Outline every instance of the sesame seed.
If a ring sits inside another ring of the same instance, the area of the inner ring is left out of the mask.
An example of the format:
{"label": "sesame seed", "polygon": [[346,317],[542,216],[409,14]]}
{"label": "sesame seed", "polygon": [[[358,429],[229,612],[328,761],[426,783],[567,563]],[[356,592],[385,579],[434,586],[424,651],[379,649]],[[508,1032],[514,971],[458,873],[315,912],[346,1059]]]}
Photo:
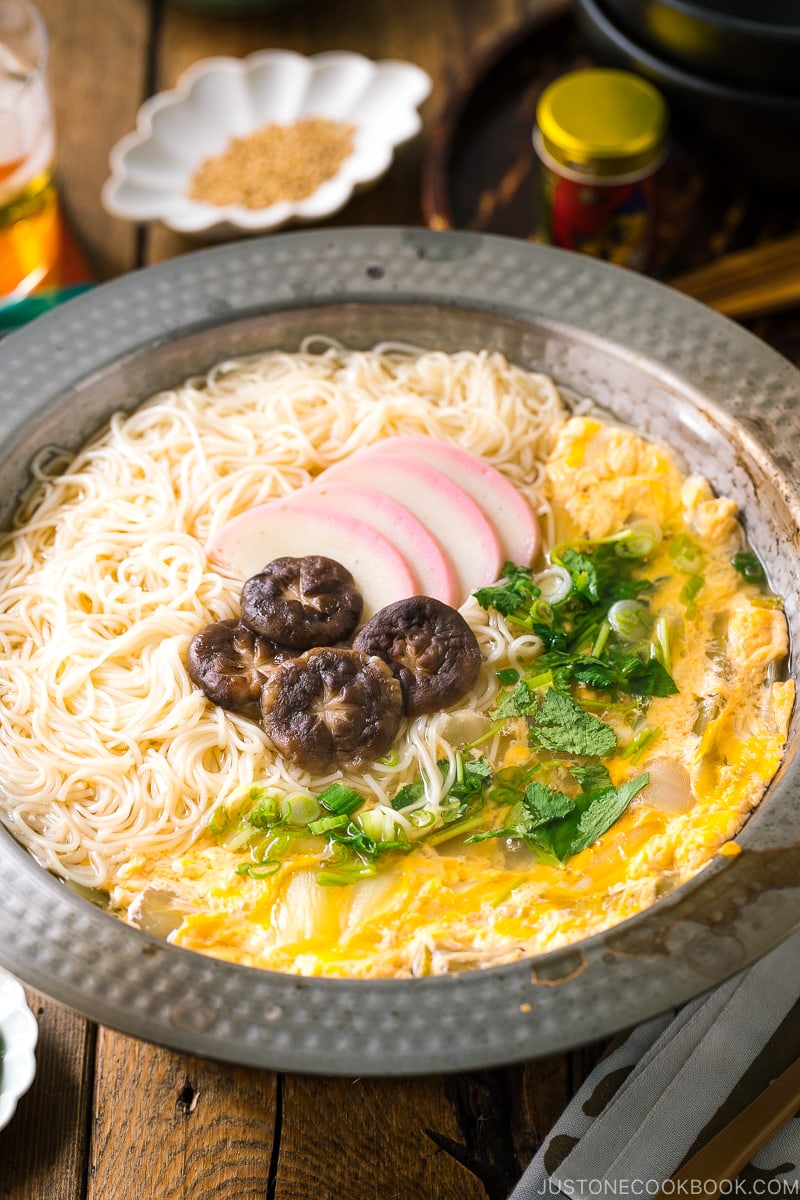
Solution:
{"label": "sesame seed", "polygon": [[223,152],[204,161],[190,178],[188,197],[217,206],[239,205],[251,209],[260,209],[284,201],[299,201],[311,195],[323,183],[336,175],[345,159],[352,153],[356,126],[321,118],[308,118],[289,125],[269,124],[246,136],[233,138]]}

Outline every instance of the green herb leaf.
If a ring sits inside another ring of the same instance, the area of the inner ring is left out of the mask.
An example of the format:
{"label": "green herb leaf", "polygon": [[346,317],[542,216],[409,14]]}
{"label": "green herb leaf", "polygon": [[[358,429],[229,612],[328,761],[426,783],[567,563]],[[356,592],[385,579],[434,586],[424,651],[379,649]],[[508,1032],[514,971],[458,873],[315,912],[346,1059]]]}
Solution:
{"label": "green herb leaf", "polygon": [[540,589],[533,584],[531,568],[519,566],[507,561],[502,568],[502,583],[480,589],[473,594],[483,609],[493,608],[504,615],[511,616],[520,609],[530,605],[532,601],[540,596]]}
{"label": "green herb leaf", "polygon": [[600,599],[600,583],[596,566],[592,557],[568,548],[563,552],[562,559],[564,567],[570,572],[575,592],[592,603],[598,603]]}
{"label": "green herb leaf", "polygon": [[595,798],[579,819],[577,832],[569,848],[569,854],[573,855],[590,846],[617,821],[627,808],[632,800],[649,782],[649,774],[645,773],[615,789],[603,792]]}
{"label": "green herb leaf", "polygon": [[418,779],[400,788],[393,798],[391,802],[393,808],[398,811],[411,805],[423,797],[425,793],[424,783],[422,779]]}
{"label": "green herb leaf", "polygon": [[519,672],[514,668],[504,668],[496,671],[496,676],[499,682],[504,686],[511,686],[517,683],[519,678]]}
{"label": "green herb leaf", "polygon": [[534,779],[526,787],[523,799],[523,804],[533,818],[531,829],[555,819],[561,818],[572,812],[575,807],[575,802],[564,793],[543,785]]}
{"label": "green herb leaf", "polygon": [[678,694],[679,690],[671,675],[656,657],[644,661],[632,655],[618,660],[620,674],[625,683],[625,690],[636,696],[661,697]]}
{"label": "green herb leaf", "polygon": [[570,772],[579,784],[582,792],[589,795],[607,790],[613,786],[608,770],[603,763],[587,763],[570,765]]}
{"label": "green herb leaf", "polygon": [[611,727],[583,709],[569,696],[549,688],[532,722],[531,735],[533,741],[539,745],[551,750],[574,754],[602,757],[612,754],[617,746],[616,735]]}
{"label": "green herb leaf", "polygon": [[502,720],[531,714],[536,711],[538,703],[535,693],[524,680],[520,680],[512,692],[504,697],[501,701],[489,714],[494,720]]}
{"label": "green herb leaf", "polygon": [[470,757],[464,759],[464,772],[466,776],[470,776],[485,782],[490,780],[492,776],[492,767],[488,760],[483,756],[479,756],[474,758]]}

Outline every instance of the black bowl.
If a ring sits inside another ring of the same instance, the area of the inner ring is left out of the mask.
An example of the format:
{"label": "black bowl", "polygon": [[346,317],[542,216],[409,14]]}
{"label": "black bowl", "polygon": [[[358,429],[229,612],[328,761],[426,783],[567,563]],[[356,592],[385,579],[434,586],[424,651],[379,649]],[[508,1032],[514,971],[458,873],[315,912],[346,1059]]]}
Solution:
{"label": "black bowl", "polygon": [[720,0],[604,0],[607,13],[619,28],[656,54],[664,56],[676,66],[737,87],[800,95],[800,4],[793,0]]}
{"label": "black bowl", "polygon": [[693,138],[700,138],[705,147],[731,160],[755,181],[774,189],[800,190],[800,96],[753,90],[720,82],[679,67],[640,44],[615,23],[609,11],[611,0],[577,0],[577,17],[595,60],[599,63],[631,70],[647,78],[661,90],[667,99],[676,122]]}

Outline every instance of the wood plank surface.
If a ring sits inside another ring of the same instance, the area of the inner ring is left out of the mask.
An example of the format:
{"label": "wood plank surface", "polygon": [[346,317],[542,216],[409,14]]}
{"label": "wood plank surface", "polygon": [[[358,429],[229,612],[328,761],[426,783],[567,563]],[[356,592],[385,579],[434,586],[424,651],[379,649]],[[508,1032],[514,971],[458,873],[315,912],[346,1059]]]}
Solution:
{"label": "wood plank surface", "polygon": [[88,1164],[88,1132],[93,1091],[95,1027],[80,1017],[32,990],[27,990],[28,1002],[38,1021],[37,1073],[31,1088],[21,1099],[11,1123],[0,1132],[0,1196],[5,1200],[77,1200],[83,1198]]}
{"label": "wood plank surface", "polygon": [[153,1046],[102,1028],[98,1035],[95,1097],[87,1200],[140,1200],[157,1196],[161,1200],[264,1200],[275,1138],[277,1082],[272,1073],[227,1066]]}
{"label": "wood plank surface", "polygon": [[364,1200],[405,1200],[409,1197],[435,1197],[439,1200],[484,1200],[485,1192],[478,1179],[436,1140],[437,1133],[457,1145],[461,1136],[442,1077],[385,1081],[369,1079],[343,1080],[287,1076],[283,1082],[282,1124],[274,1200],[292,1200],[313,1195],[321,1200],[337,1200],[341,1197],[360,1197]]}
{"label": "wood plank surface", "polygon": [[137,109],[147,93],[152,20],[151,6],[141,0],[38,0],[50,34],[49,74],[55,110],[57,149],[57,174],[61,203],[98,279],[105,279],[132,269],[137,263],[138,232],[135,226],[108,215],[100,203],[100,190],[109,173],[109,151],[116,141],[134,128]]}

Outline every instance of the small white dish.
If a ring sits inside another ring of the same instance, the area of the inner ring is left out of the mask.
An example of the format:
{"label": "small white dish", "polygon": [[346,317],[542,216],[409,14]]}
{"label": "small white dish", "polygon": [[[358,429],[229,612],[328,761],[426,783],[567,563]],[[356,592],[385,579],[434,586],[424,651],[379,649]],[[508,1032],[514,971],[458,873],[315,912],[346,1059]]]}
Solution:
{"label": "small white dish", "polygon": [[22,985],[4,972],[0,972],[0,1130],[10,1121],[15,1111],[19,1098],[28,1090],[35,1076],[35,1049],[38,1037],[38,1027],[37,1022],[27,1003]]}
{"label": "small white dish", "polygon": [[[417,109],[431,91],[431,77],[414,64],[391,60],[375,62],[352,52],[327,52],[308,57],[286,50],[263,50],[242,59],[218,56],[195,63],[180,77],[175,88],[151,97],[139,109],[136,130],[116,143],[110,154],[111,175],[102,189],[102,204],[114,215],[136,221],[158,220],[179,233],[209,237],[233,236],[318,220],[339,211],[355,191],[377,181],[390,167],[396,147],[417,135],[422,124]],[[289,125],[313,116],[354,125],[353,150],[336,174],[301,201],[283,201],[259,210],[237,205],[223,207],[188,198],[190,178],[202,162],[223,152],[232,138],[246,136],[269,124]]]}

